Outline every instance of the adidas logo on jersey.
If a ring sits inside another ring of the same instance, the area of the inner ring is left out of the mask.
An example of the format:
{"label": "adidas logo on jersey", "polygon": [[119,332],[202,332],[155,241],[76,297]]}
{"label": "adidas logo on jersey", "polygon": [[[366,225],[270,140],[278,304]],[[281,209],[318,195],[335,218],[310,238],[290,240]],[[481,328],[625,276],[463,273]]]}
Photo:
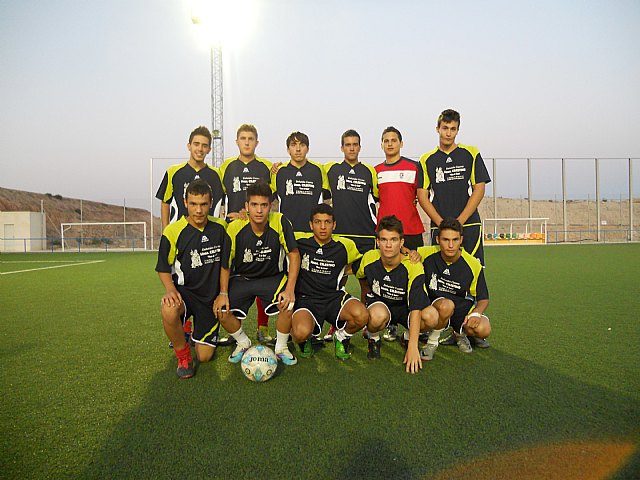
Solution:
{"label": "adidas logo on jersey", "polygon": [[450,275],[450,272],[448,268],[447,268],[443,271],[443,275]]}
{"label": "adidas logo on jersey", "polygon": [[205,235],[203,235],[201,239],[201,243],[208,242],[209,242],[209,240],[207,236]]}
{"label": "adidas logo on jersey", "polygon": [[246,167],[244,167],[243,172],[244,173],[249,173],[249,169]]}
{"label": "adidas logo on jersey", "polygon": [[304,175],[299,171],[296,173],[296,177],[300,177]]}
{"label": "adidas logo on jersey", "polygon": [[383,278],[383,281],[391,281],[390,277],[387,275]]}
{"label": "adidas logo on jersey", "polygon": [[194,177],[194,180],[200,179],[199,175],[196,174]]}
{"label": "adidas logo on jersey", "polygon": [[316,250],[316,254],[323,255],[323,250],[321,247]]}
{"label": "adidas logo on jersey", "polygon": [[448,157],[446,161],[446,163],[451,163],[453,162],[451,158],[452,157]]}
{"label": "adidas logo on jersey", "polygon": [[256,244],[257,248],[258,247],[262,246],[262,242],[263,244],[262,240],[258,240]]}
{"label": "adidas logo on jersey", "polygon": [[355,175],[355,172],[353,168],[349,171],[350,176],[351,175]]}

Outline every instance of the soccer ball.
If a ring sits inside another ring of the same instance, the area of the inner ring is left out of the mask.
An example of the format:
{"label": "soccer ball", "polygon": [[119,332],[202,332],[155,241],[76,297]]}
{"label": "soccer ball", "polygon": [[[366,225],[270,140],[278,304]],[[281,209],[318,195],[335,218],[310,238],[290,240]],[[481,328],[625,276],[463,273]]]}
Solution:
{"label": "soccer ball", "polygon": [[255,382],[264,382],[270,379],[275,373],[277,366],[277,358],[275,354],[269,347],[262,345],[257,345],[249,348],[244,354],[241,360],[240,364],[242,371],[247,378]]}

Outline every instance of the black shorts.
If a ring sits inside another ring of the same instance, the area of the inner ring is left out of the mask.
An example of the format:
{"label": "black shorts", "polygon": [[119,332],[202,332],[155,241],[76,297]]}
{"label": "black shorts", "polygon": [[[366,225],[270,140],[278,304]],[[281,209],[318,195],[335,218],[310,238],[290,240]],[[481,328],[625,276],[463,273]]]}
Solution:
{"label": "black shorts", "polygon": [[409,315],[410,313],[408,305],[404,304],[392,304],[390,305],[382,299],[382,298],[371,293],[368,293],[365,298],[365,303],[367,308],[378,303],[384,305],[389,313],[389,324],[401,325],[408,329],[409,327]]}
{"label": "black shorts", "polygon": [[245,319],[254,300],[257,297],[261,299],[263,304],[265,313],[270,316],[278,314],[278,309],[277,298],[280,292],[284,290],[287,282],[287,276],[283,273],[274,276],[251,279],[240,276],[231,277],[229,287],[229,302],[231,312],[240,320]]}
{"label": "black shorts", "polygon": [[449,324],[455,332],[460,334],[464,333],[462,325],[463,325],[465,318],[473,308],[475,304],[474,300],[470,298],[461,298],[439,297],[432,302],[433,305],[441,298],[448,298],[454,302],[455,307],[454,312],[449,321]]}
{"label": "black shorts", "polygon": [[344,306],[347,302],[357,299],[345,291],[336,291],[334,298],[316,298],[309,296],[301,296],[296,298],[294,313],[301,310],[306,310],[313,317],[315,325],[312,333],[315,337],[321,333],[325,321],[339,330],[344,329],[346,325],[346,321],[340,319],[340,314]]}
{"label": "black shorts", "polygon": [[211,303],[204,301],[186,289],[176,286],[183,300],[185,307],[185,311],[182,320],[183,324],[189,317],[193,316],[193,330],[191,336],[192,340],[196,343],[209,345],[215,347],[218,341],[220,324],[213,313],[213,301]]}
{"label": "black shorts", "polygon": [[[344,234],[337,234],[339,236],[347,238],[351,240],[355,243],[357,250],[363,255],[368,251],[376,248],[376,242],[375,237],[365,237],[351,236]],[[354,275],[357,272],[361,262],[361,259],[352,262],[352,271]]]}
{"label": "black shorts", "polygon": [[[478,224],[478,225],[463,226],[463,236],[462,247],[469,253],[480,260],[481,263],[484,267],[484,255],[482,237],[482,225]],[[436,238],[439,231],[437,227],[432,227],[431,233],[432,245],[437,245]]]}

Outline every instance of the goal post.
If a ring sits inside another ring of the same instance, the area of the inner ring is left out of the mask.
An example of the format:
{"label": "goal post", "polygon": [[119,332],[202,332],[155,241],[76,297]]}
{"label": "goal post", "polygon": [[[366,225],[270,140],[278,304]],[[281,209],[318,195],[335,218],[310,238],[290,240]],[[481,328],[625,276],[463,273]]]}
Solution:
{"label": "goal post", "polygon": [[[128,248],[126,243],[130,242],[135,245],[136,240],[140,240],[145,251],[147,248],[147,222],[135,221],[128,222],[75,222],[61,223],[61,244],[62,252],[64,252],[68,241],[72,240],[77,242],[78,250],[82,249],[85,243],[92,245],[106,244],[104,245],[113,244],[112,248],[118,248],[123,249]],[[127,226],[133,227],[127,231]],[[70,235],[71,232],[76,233]]]}
{"label": "goal post", "polygon": [[520,218],[491,218],[483,219],[482,223],[483,233],[483,241],[485,245],[532,244],[547,244],[547,223],[550,218],[532,217],[522,217]]}

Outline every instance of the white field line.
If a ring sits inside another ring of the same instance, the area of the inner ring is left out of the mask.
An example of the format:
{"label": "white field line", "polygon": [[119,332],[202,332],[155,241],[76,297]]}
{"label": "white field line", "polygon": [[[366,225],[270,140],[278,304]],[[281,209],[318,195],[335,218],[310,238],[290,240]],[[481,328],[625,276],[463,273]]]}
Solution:
{"label": "white field line", "polygon": [[51,269],[60,268],[83,265],[99,263],[105,262],[105,260],[95,260],[93,261],[89,261],[78,263],[74,263],[61,265],[57,265],[28,269],[14,271],[4,272],[0,272],[0,275],[5,275],[19,273]]}
{"label": "white field line", "polygon": [[13,261],[4,261],[0,260],[0,264],[4,264],[27,263],[76,263],[85,262],[82,260],[27,260],[21,261],[17,260]]}

